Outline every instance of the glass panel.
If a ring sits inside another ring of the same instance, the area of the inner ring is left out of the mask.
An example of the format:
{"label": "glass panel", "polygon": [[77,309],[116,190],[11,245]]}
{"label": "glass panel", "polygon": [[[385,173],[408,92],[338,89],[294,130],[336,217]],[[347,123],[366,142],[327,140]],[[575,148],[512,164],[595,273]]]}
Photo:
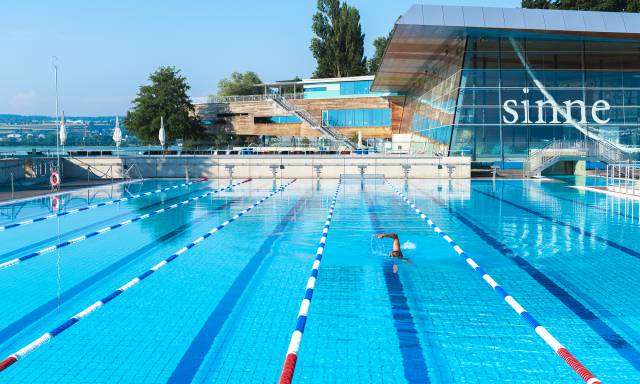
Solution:
{"label": "glass panel", "polygon": [[331,110],[323,111],[323,116],[327,116],[325,120],[331,127],[367,127],[390,126],[391,118],[391,110],[388,108],[380,108],[376,109],[363,109],[341,110]]}
{"label": "glass panel", "polygon": [[[403,116],[403,126],[410,126],[412,130],[434,145],[450,145],[450,154],[466,153],[484,159],[506,157],[513,159],[525,157],[530,150],[546,145],[553,140],[582,140],[584,135],[581,131],[587,129],[601,139],[626,145],[640,145],[640,42],[595,41],[584,38],[529,33],[521,34],[514,40],[492,36],[469,37],[459,73],[450,72],[456,67],[450,62],[440,68],[435,65],[426,80],[409,95]],[[571,102],[572,124],[565,121],[566,114],[558,110],[565,107],[565,102]],[[557,104],[555,110],[547,98],[549,93]],[[601,110],[594,115],[593,106],[595,102]],[[501,104],[509,100],[509,111]],[[523,63],[520,54],[527,58]],[[526,102],[531,106],[525,110]],[[542,103],[540,109],[536,102]]]}

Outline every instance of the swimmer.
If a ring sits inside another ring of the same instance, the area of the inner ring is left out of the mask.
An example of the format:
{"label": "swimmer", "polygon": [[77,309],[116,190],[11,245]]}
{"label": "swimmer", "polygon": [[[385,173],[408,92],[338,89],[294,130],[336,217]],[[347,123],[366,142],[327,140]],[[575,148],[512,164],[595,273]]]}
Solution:
{"label": "swimmer", "polygon": [[[399,237],[396,233],[389,233],[387,234],[375,234],[374,236],[379,239],[388,238],[393,239],[393,246],[392,250],[389,255],[392,258],[396,258],[405,262],[411,264],[409,260],[405,258],[402,252]],[[398,268],[395,262],[392,264],[393,272],[396,273],[398,272]]]}

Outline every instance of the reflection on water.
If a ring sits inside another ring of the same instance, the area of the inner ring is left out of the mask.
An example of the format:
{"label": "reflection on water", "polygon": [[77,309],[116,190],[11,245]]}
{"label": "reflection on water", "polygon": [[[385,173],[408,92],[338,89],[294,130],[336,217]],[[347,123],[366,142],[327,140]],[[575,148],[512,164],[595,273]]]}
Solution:
{"label": "reflection on water", "polygon": [[[186,224],[192,220],[193,206],[197,203],[195,201],[190,203],[152,217],[147,220],[140,221],[142,228],[148,233],[151,238],[159,238],[176,227]],[[136,199],[129,202],[134,210],[135,214],[131,216],[142,215],[171,205],[205,193],[210,190],[206,188],[197,189],[186,189],[174,197],[168,198],[163,195],[150,204],[146,199]],[[158,217],[170,215],[170,220],[166,217],[158,219]]]}
{"label": "reflection on water", "polygon": [[0,218],[9,221],[23,220],[38,216],[42,216],[53,213],[64,212],[74,208],[87,206],[100,201],[111,200],[121,197],[126,194],[131,195],[139,192],[142,188],[142,183],[129,183],[121,185],[113,185],[97,188],[92,188],[80,191],[63,193],[56,195],[38,197],[10,204],[0,205]]}

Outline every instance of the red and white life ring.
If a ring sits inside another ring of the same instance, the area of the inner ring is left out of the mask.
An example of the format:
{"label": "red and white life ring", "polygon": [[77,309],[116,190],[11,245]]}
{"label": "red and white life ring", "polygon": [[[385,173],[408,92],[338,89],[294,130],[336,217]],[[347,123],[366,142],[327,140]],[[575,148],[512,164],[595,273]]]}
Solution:
{"label": "red and white life ring", "polygon": [[50,179],[50,183],[52,187],[59,187],[60,185],[60,179],[59,174],[55,171],[51,173]]}
{"label": "red and white life ring", "polygon": [[56,212],[59,210],[59,203],[60,205],[59,197],[56,195],[55,195],[51,197],[51,203],[52,209],[55,213]]}

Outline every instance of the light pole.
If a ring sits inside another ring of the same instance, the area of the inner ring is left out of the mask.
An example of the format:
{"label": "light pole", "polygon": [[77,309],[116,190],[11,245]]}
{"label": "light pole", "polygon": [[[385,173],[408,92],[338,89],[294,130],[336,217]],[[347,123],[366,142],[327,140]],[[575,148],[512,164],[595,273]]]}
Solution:
{"label": "light pole", "polygon": [[58,76],[57,57],[52,55],[52,65],[54,69],[55,88],[56,108],[56,145],[57,167],[56,171],[60,172],[60,168],[59,145],[59,112],[58,89]]}

